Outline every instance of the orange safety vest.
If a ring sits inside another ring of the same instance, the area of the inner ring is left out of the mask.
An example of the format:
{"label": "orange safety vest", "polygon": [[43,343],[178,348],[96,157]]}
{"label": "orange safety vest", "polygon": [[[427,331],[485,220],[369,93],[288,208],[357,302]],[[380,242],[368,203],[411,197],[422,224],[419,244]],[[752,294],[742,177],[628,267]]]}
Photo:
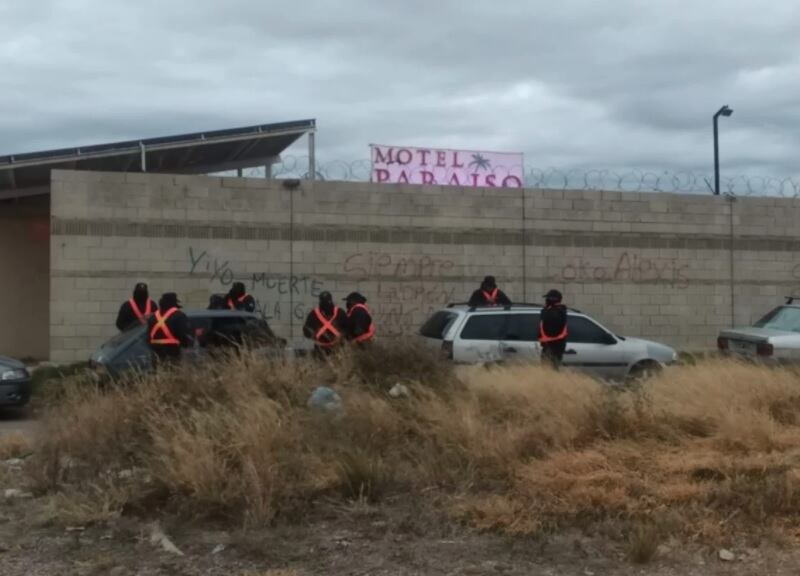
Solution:
{"label": "orange safety vest", "polygon": [[[163,345],[180,345],[180,341],[173,334],[166,323],[169,318],[178,311],[178,308],[172,308],[162,315],[160,310],[155,312],[155,318],[156,322],[150,332],[150,344]],[[161,333],[161,338],[157,337],[159,330]]]}
{"label": "orange safety vest", "polygon": [[545,333],[542,320],[540,320],[539,332],[540,334],[539,340],[541,344],[544,344],[557,341],[566,340],[568,336],[568,330],[566,322],[564,327],[558,335],[554,336],[550,336]]}
{"label": "orange safety vest", "polygon": [[375,327],[368,309],[364,304],[359,303],[352,306],[347,314],[348,318],[352,315],[354,311],[358,308],[365,310],[370,317],[370,324],[368,330],[363,334],[353,339],[353,341],[358,343],[365,342],[372,339],[375,334]]}
{"label": "orange safety vest", "polygon": [[[322,312],[319,308],[315,308],[314,311],[315,315],[322,325],[316,333],[314,338],[318,345],[322,347],[331,347],[336,345],[342,334],[333,326],[333,321],[338,317],[339,308],[335,307],[333,316],[329,319],[325,318]],[[327,331],[334,337],[334,340],[329,342],[320,340]]]}
{"label": "orange safety vest", "polygon": [[152,313],[152,300],[148,298],[147,301],[144,313],[138,308],[138,305],[132,297],[128,302],[133,312],[141,324],[147,324],[147,319]]}
{"label": "orange safety vest", "polygon": [[[236,308],[235,304],[231,298],[228,298],[228,306],[231,310],[235,310]],[[241,303],[247,298],[248,294],[244,294],[236,300],[239,303]]]}
{"label": "orange safety vest", "polygon": [[496,304],[496,300],[498,292],[498,288],[495,288],[491,293],[484,290],[482,290],[484,297],[488,304],[492,305]]}

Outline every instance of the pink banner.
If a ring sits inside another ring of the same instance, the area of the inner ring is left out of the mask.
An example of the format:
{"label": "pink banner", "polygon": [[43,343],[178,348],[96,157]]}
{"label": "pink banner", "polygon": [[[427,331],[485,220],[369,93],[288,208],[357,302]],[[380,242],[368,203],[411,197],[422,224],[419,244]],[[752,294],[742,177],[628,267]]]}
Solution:
{"label": "pink banner", "polygon": [[378,183],[399,183],[433,185],[446,185],[472,187],[499,187],[522,188],[524,181],[523,155],[519,153],[501,153],[442,149],[371,145],[371,156],[372,164],[371,181]]}

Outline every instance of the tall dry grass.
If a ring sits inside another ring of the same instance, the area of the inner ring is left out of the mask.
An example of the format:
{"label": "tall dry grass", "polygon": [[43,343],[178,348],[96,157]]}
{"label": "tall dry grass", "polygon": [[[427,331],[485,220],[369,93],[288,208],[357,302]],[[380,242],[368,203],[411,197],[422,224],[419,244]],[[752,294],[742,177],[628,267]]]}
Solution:
{"label": "tall dry grass", "polygon": [[[49,407],[29,472],[38,491],[101,500],[109,513],[171,511],[193,517],[211,517],[252,525],[300,514],[320,496],[375,501],[394,494],[435,494],[451,516],[476,527],[528,534],[616,519],[631,523],[631,542],[649,541],[651,535],[677,531],[690,536],[717,538],[734,532],[790,526],[800,512],[800,374],[722,360],[670,369],[640,387],[618,389],[571,372],[554,373],[537,367],[469,368],[456,370],[415,347],[347,354],[326,363],[268,361],[245,352],[219,364],[130,378],[104,391],[76,380],[68,384],[58,404]],[[307,400],[317,385],[333,386],[342,397],[344,409],[334,415],[308,409]],[[412,391],[408,398],[392,398],[387,391],[399,381]]]}

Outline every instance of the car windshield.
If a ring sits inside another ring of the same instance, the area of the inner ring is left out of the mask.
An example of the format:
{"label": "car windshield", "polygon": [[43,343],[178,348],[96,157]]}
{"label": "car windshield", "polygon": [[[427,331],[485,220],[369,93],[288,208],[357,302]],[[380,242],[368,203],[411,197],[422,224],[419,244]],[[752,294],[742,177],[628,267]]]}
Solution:
{"label": "car windshield", "polygon": [[800,308],[782,306],[773,310],[753,325],[756,327],[782,331],[800,332]]}

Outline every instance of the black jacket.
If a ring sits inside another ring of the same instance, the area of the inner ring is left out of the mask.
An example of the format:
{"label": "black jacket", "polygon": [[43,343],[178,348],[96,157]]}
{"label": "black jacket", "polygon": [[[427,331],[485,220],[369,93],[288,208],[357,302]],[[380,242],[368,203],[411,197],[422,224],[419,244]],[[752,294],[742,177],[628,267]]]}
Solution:
{"label": "black jacket", "polygon": [[[120,331],[124,331],[134,325],[138,324],[139,320],[131,306],[130,301],[126,300],[120,307],[116,322],[116,326]],[[140,311],[144,314],[147,306],[146,301],[139,302],[136,302]],[[151,314],[154,314],[158,309],[158,307],[154,301],[149,299],[151,306]]]}
{"label": "black jacket", "polygon": [[[180,347],[187,347],[193,344],[189,320],[185,313],[179,309],[167,319],[166,325],[171,333],[180,343],[179,345],[159,344],[154,344],[151,340],[152,330],[156,323],[155,315],[150,317],[148,323],[148,341],[152,349],[158,352],[167,349],[179,354]],[[159,330],[156,335],[156,338],[163,338],[164,334]]]}
{"label": "black jacket", "polygon": [[567,325],[567,308],[562,304],[547,306],[542,309],[540,319],[540,331],[543,331],[546,336],[551,337],[557,337],[562,333]]}
{"label": "black jacket", "polygon": [[226,298],[226,305],[228,309],[251,312],[255,312],[256,308],[256,303],[254,297],[246,293],[241,299],[236,299],[229,295]]}
{"label": "black jacket", "polygon": [[348,314],[348,319],[347,336],[348,340],[354,340],[363,335],[369,332],[373,322],[370,312],[365,308],[360,306],[352,307]]}
{"label": "black jacket", "polygon": [[[329,331],[324,332],[319,341],[316,338],[316,334],[322,326],[322,324],[313,309],[308,315],[303,328],[303,332],[306,337],[314,340],[319,344],[326,344],[334,342],[335,338]],[[347,336],[348,322],[347,315],[339,306],[335,307],[336,315],[331,325],[338,331],[341,336]],[[331,317],[323,313],[323,315],[330,320]]]}
{"label": "black jacket", "polygon": [[504,306],[511,305],[511,301],[504,292],[498,289],[494,304],[490,303],[482,289],[479,289],[474,291],[469,300],[468,305],[472,307],[497,305],[498,306]]}

